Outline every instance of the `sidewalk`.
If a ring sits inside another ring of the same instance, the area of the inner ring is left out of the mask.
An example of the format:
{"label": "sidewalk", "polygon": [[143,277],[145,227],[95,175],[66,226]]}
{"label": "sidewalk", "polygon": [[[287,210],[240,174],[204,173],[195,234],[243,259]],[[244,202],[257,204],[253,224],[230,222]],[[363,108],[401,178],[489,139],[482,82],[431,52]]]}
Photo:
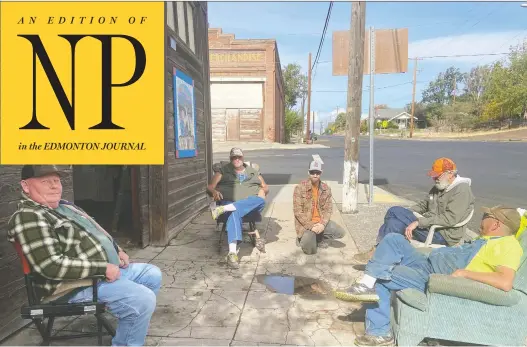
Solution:
{"label": "sidewalk", "polygon": [[[160,267],[164,273],[163,286],[158,298],[157,310],[152,318],[147,345],[232,345],[297,345],[320,346],[353,345],[354,337],[364,331],[364,312],[359,304],[338,301],[324,292],[333,289],[345,289],[362,273],[352,265],[351,259],[358,251],[352,235],[372,242],[388,206],[404,202],[376,186],[374,207],[368,207],[366,197],[366,187],[361,187],[359,214],[341,216],[341,184],[330,182],[335,199],[332,219],[338,226],[349,230],[343,239],[331,241],[329,249],[320,249],[316,255],[306,255],[296,246],[292,202],[294,185],[271,186],[263,221],[257,227],[267,241],[266,253],[261,253],[249,244],[243,243],[239,253],[241,261],[240,269],[232,270],[226,267],[224,259],[228,249],[226,240],[219,251],[219,236],[208,210],[195,219],[165,248],[148,247],[129,251],[132,260],[152,263]],[[90,317],[61,319],[56,323],[60,335],[75,331],[95,330],[95,320]],[[289,290],[294,290],[296,295],[275,293],[264,284],[265,275],[289,276]],[[8,340],[2,345],[35,345],[41,341],[36,330],[30,326]],[[57,341],[54,345],[95,345],[96,337],[75,340]],[[111,340],[108,336],[104,341],[108,346]]]}
{"label": "sidewalk", "polygon": [[213,142],[213,153],[228,153],[233,147],[237,147],[242,148],[243,151],[260,150],[285,149],[305,149],[324,148],[328,148],[330,147],[320,144],[304,144],[300,143],[288,144],[284,144],[273,142],[249,142],[229,141],[227,142]]}

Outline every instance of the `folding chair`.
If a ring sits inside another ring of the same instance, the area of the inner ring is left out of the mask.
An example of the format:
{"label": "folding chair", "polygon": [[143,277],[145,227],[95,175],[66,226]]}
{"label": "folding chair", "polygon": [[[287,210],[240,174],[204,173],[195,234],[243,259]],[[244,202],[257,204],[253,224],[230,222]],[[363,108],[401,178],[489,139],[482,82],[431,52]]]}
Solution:
{"label": "folding chair", "polygon": [[[24,319],[31,319],[36,326],[43,339],[42,345],[50,346],[52,340],[64,340],[77,338],[98,336],[98,345],[102,345],[102,338],[106,335],[115,336],[115,330],[102,314],[107,311],[104,303],[98,301],[98,290],[97,285],[100,280],[104,280],[105,276],[101,275],[92,276],[87,278],[92,280],[93,296],[93,301],[78,303],[68,303],[68,299],[72,297],[74,293],[69,293],[55,300],[44,303],[39,300],[35,290],[34,281],[39,275],[33,273],[19,243],[15,241],[15,248],[21,262],[24,275],[28,301],[28,305],[21,306],[21,317]],[[51,335],[55,318],[60,317],[88,315],[86,314],[94,314],[97,320],[97,331],[79,334],[61,335]],[[109,333],[107,334],[103,333],[103,327]],[[47,325],[43,323],[47,317]]]}
{"label": "folding chair", "polygon": [[[262,221],[262,217],[260,211],[253,211],[242,218],[242,223],[249,223],[249,229],[247,234],[253,246],[256,246],[256,238],[254,234],[256,230],[256,223]],[[220,235],[218,247],[220,252],[223,244],[226,233],[227,220],[230,213],[228,212],[218,217],[216,225],[217,229],[220,233]]]}
{"label": "folding chair", "polygon": [[[417,248],[438,248],[445,247],[444,245],[432,244],[433,236],[435,231],[439,229],[446,228],[446,226],[438,225],[432,225],[429,230],[426,240],[424,243],[414,240],[411,241],[412,245]],[[467,218],[459,223],[453,226],[455,227],[461,227],[466,225],[472,219],[474,212],[473,208]],[[419,213],[414,212],[415,217],[423,217]]]}

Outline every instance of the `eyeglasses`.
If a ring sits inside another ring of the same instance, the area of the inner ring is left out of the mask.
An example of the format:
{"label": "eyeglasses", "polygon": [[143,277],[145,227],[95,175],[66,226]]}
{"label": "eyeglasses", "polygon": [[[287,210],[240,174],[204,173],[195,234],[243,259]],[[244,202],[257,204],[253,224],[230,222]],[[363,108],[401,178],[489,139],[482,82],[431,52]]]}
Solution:
{"label": "eyeglasses", "polygon": [[312,175],[316,175],[320,176],[321,175],[321,171],[311,170],[313,171],[309,171],[309,174]]}
{"label": "eyeglasses", "polygon": [[234,160],[241,160],[244,158],[241,156],[233,156],[229,159]]}

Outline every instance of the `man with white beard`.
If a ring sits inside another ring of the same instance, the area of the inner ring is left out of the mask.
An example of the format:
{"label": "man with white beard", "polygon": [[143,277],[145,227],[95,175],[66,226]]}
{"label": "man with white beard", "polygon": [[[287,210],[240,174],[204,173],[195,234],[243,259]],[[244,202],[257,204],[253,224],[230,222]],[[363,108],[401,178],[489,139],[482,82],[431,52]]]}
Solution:
{"label": "man with white beard", "polygon": [[[458,176],[456,164],[451,159],[442,157],[434,161],[432,168],[428,173],[435,183],[427,197],[408,209],[400,206],[394,206],[387,211],[384,220],[384,224],[380,227],[377,238],[376,245],[388,234],[397,233],[405,235],[408,240],[414,239],[425,243],[429,229],[432,225],[440,225],[446,227],[434,232],[432,243],[450,246],[458,244],[465,233],[465,227],[455,227],[453,226],[466,219],[474,208],[474,197],[471,190],[471,179]],[[366,264],[374,253],[376,246],[369,251],[355,255],[354,260],[360,264]],[[417,218],[414,212],[422,216]]]}

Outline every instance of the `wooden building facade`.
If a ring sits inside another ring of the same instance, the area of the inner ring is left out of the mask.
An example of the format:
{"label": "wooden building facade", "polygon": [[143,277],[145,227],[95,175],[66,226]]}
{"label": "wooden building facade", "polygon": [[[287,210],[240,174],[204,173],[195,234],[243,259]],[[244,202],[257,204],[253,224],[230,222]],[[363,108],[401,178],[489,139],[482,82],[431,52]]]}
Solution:
{"label": "wooden building facade", "polygon": [[235,39],[234,34],[224,34],[220,28],[212,28],[208,30],[209,36],[211,84],[212,134],[214,141],[239,141],[278,142],[283,143],[285,138],[284,124],[285,120],[285,108],[282,72],[276,39]]}
{"label": "wooden building facade", "polygon": [[[212,144],[211,121],[207,2],[165,2],[166,35],[165,62],[166,71],[165,102],[166,123],[165,128],[165,165],[151,166],[76,166],[64,168],[63,189],[63,198],[73,201],[85,210],[118,239],[125,239],[140,247],[153,246],[165,246],[195,217],[207,206],[206,186],[212,174]],[[16,209],[20,195],[20,166],[0,166],[0,313],[0,341],[28,323],[20,318],[20,306],[27,302],[22,271],[14,248],[7,240],[7,222]],[[192,103],[182,106],[179,101],[179,122],[192,136],[192,141],[183,143],[188,147],[194,147],[195,153],[182,156],[181,141],[186,141],[179,132],[180,149],[176,151],[175,135],[174,88],[176,71],[192,82]],[[189,104],[194,118],[193,124],[182,120],[183,115],[187,115]]]}

